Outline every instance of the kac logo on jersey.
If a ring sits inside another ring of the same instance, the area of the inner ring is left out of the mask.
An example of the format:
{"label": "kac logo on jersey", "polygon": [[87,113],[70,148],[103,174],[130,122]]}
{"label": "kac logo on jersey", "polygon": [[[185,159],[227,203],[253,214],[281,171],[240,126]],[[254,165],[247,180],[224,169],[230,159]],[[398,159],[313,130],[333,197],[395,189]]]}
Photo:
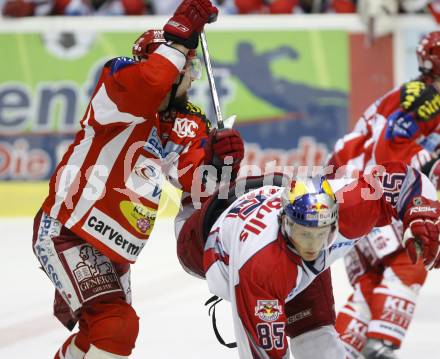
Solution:
{"label": "kac logo on jersey", "polygon": [[198,124],[194,121],[191,120],[187,118],[176,118],[174,124],[172,131],[176,133],[179,138],[186,138],[184,137],[194,138],[196,135],[195,131],[198,129]]}
{"label": "kac logo on jersey", "polygon": [[257,300],[257,305],[255,308],[255,315],[259,317],[262,320],[268,322],[272,322],[277,320],[282,313],[282,309],[278,302],[278,300]]}

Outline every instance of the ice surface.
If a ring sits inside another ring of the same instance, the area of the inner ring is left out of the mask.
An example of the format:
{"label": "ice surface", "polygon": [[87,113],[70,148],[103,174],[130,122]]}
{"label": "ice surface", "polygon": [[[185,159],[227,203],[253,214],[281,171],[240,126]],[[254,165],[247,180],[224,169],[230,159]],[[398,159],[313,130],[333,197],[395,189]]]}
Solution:
{"label": "ice surface", "polygon": [[[181,269],[175,254],[175,242],[171,220],[162,220],[157,223],[155,233],[144,250],[139,260],[132,268],[132,286],[134,306],[140,318],[140,331],[136,347],[131,358],[136,359],[156,358],[221,359],[237,358],[236,351],[221,346],[217,341],[212,330],[211,321],[203,304],[210,296],[205,282],[190,276]],[[3,280],[0,301],[0,358],[15,359],[52,359],[55,352],[68,335],[68,331],[62,327],[52,315],[53,286],[42,271],[38,269],[38,263],[31,250],[32,219],[2,219],[0,221],[0,231],[2,247],[2,257],[0,268]],[[426,358],[438,358],[438,334],[440,330],[440,270],[429,273],[427,284],[422,290],[414,319],[403,347],[398,353],[400,359]],[[332,267],[336,308],[340,307],[350,292],[350,289],[341,260]],[[229,304],[222,302],[217,307],[217,320],[219,329],[226,341],[233,341],[232,322],[229,313]]]}

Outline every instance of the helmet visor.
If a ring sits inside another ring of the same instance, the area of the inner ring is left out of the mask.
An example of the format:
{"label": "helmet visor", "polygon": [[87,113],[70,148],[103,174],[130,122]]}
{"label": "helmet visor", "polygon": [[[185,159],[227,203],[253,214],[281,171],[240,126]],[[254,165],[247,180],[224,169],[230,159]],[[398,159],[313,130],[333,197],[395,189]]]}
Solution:
{"label": "helmet visor", "polygon": [[192,80],[200,80],[202,76],[202,67],[200,59],[196,57],[194,57],[188,59],[186,67],[189,68],[189,73]]}

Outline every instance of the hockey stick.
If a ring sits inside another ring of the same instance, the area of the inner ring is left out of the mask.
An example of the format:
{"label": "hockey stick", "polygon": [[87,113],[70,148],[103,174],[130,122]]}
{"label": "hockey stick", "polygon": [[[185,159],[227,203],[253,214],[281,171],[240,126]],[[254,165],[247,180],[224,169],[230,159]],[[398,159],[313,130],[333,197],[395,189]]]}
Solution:
{"label": "hockey stick", "polygon": [[374,44],[376,37],[376,18],[372,16],[368,18],[367,28],[366,35],[366,43],[367,47],[372,47]]}
{"label": "hockey stick", "polygon": [[210,58],[206,37],[205,32],[201,31],[200,37],[205,66],[206,67],[207,75],[210,87],[211,96],[213,103],[217,121],[217,128],[220,130],[224,128],[223,119],[222,117],[220,105],[213,74]]}

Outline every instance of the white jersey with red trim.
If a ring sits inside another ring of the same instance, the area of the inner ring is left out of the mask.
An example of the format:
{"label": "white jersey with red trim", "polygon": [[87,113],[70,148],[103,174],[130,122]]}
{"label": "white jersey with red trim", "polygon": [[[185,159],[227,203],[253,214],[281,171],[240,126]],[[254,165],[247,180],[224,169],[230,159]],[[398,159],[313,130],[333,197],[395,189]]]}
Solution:
{"label": "white jersey with red trim", "polygon": [[370,232],[373,227],[390,223],[392,217],[401,217],[414,196],[422,195],[432,199],[436,198],[435,190],[429,180],[418,172],[399,163],[386,164],[387,172],[380,178],[383,196],[370,196],[371,200],[365,200],[365,193],[374,193],[374,187],[363,177],[355,184],[343,187],[348,182],[341,180],[329,181],[338,198],[343,198],[339,211],[339,233],[334,243],[322,252],[314,262],[304,262],[287,243],[280,232],[279,215],[282,208],[280,196],[283,188],[271,186],[259,188],[240,197],[222,213],[211,229],[205,247],[204,264],[208,286],[212,293],[231,302],[235,332],[240,358],[287,358],[289,354],[285,330],[286,322],[285,303],[293,299],[311,283],[313,279],[339,258],[352,248],[358,238]]}
{"label": "white jersey with red trim", "polygon": [[157,110],[186,62],[185,56],[177,50],[162,44],[146,61],[137,63],[128,58],[117,58],[108,62],[104,67],[73,144],[69,148],[51,179],[49,195],[42,206],[43,211],[86,240],[111,259],[118,262],[135,262],[153,228],[161,192],[163,177],[161,163],[163,159],[160,151],[159,120]]}

